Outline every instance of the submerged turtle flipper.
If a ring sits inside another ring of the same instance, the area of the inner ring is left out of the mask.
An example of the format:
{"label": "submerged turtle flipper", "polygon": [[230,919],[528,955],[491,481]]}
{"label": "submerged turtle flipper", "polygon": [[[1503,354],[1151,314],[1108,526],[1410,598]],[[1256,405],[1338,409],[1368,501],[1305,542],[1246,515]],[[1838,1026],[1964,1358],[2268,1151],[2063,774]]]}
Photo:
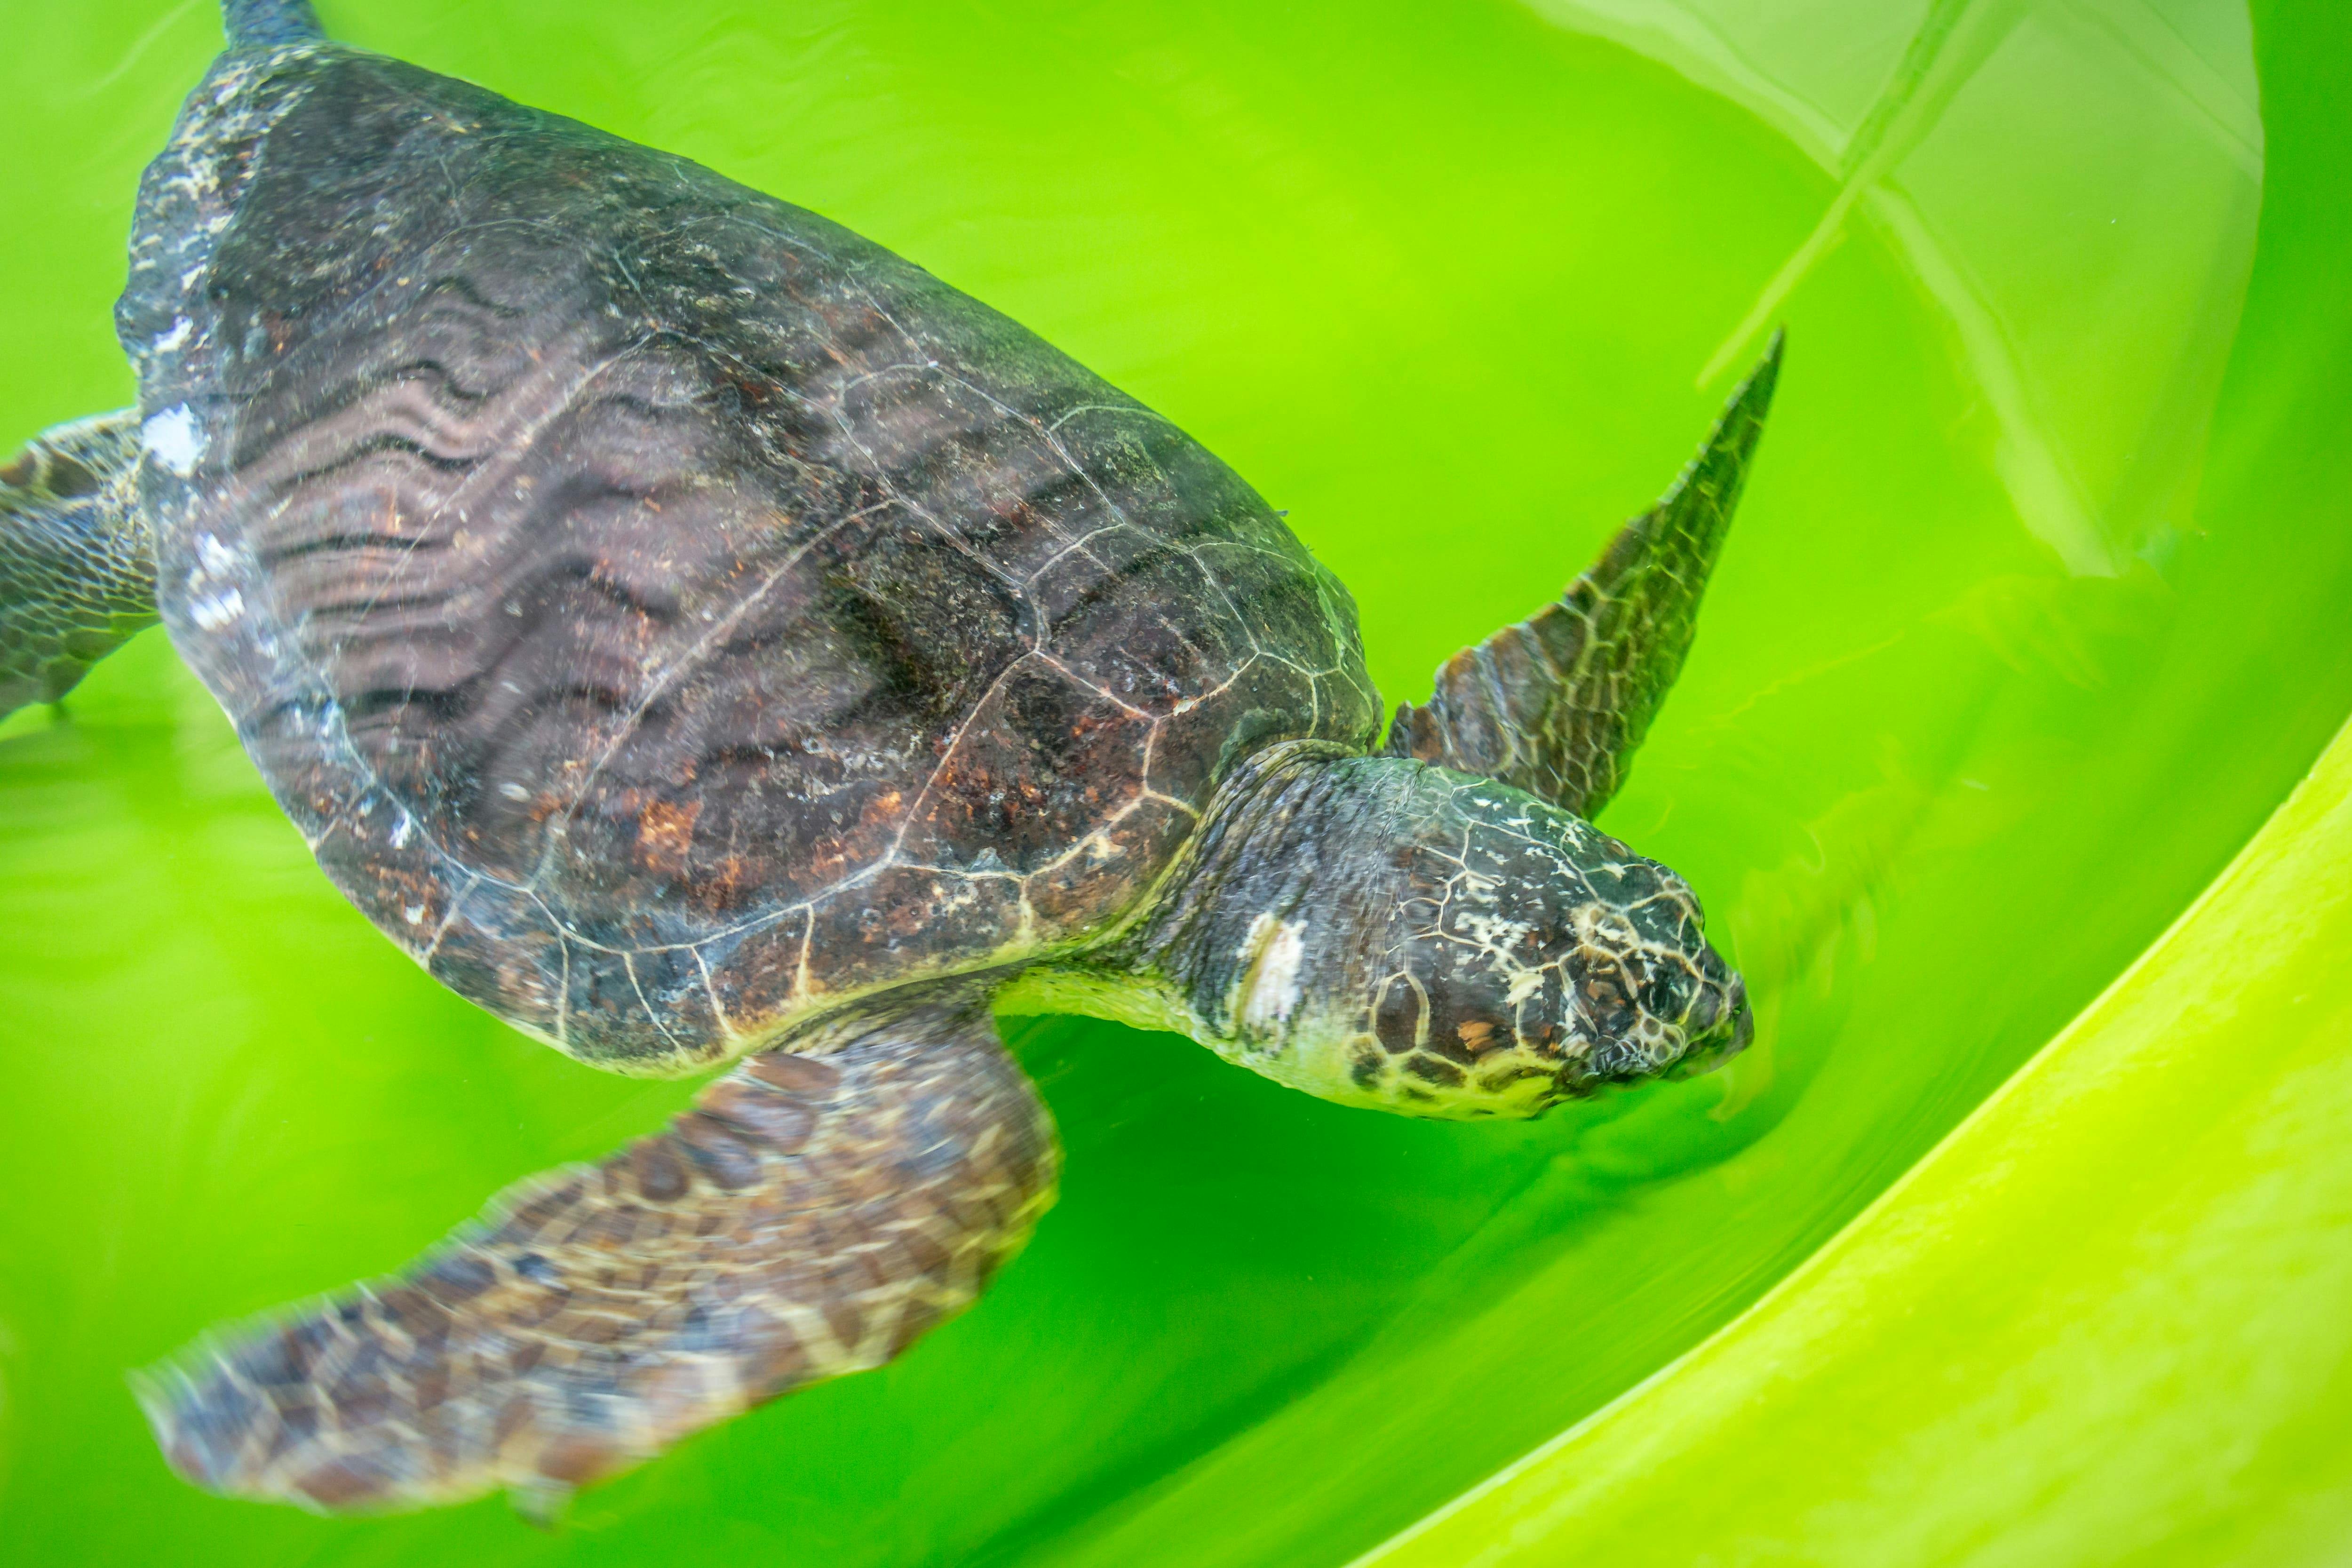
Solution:
{"label": "submerged turtle flipper", "polygon": [[1554,604],[1454,656],[1439,669],[1427,704],[1401,704],[1388,736],[1390,752],[1496,778],[1590,819],[1623,782],[1629,762],[1681,668],[1695,630],[1697,607],[1742,489],[1775,385],[1783,342],[1777,332],[1762,360],[1734,395],[1697,456],[1657,504],[1625,526],[1592,566]]}
{"label": "submerged turtle flipper", "polygon": [[967,1306],[1021,1245],[1053,1195],[1059,1157],[1050,1120],[1029,1082],[996,1038],[984,996],[960,989],[874,1011],[795,1045],[810,1054],[763,1053],[711,1085],[671,1128],[589,1168],[557,1172],[525,1184],[409,1270],[276,1320],[237,1327],[138,1384],[167,1458],[185,1478],[220,1492],[344,1513],[453,1501],[504,1486],[527,1511],[544,1518],[572,1489],[658,1453],[701,1428],[809,1383],[884,1363],[926,1330]]}
{"label": "submerged turtle flipper", "polygon": [[141,449],[137,410],[123,410],[56,427],[39,436],[0,470],[0,718],[28,702],[59,700],[101,658],[157,619],[153,542],[137,504],[136,473]]}

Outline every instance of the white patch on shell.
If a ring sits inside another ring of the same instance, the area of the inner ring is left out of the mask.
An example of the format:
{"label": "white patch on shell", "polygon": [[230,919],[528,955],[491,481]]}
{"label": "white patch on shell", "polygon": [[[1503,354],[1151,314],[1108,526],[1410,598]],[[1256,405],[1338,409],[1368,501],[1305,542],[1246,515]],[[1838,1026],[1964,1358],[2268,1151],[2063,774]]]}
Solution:
{"label": "white patch on shell", "polygon": [[142,426],[142,447],[163,466],[182,479],[191,475],[208,445],[191,410],[183,403],[148,417]]}
{"label": "white patch on shell", "polygon": [[1263,911],[1253,918],[1241,951],[1248,965],[1241,982],[1238,1015],[1244,1027],[1265,1030],[1273,1028],[1286,1021],[1300,1001],[1305,921],[1281,921]]}
{"label": "white patch on shell", "polygon": [[191,602],[190,612],[197,626],[207,631],[218,631],[236,619],[245,610],[240,591],[233,587],[218,595],[196,599]]}

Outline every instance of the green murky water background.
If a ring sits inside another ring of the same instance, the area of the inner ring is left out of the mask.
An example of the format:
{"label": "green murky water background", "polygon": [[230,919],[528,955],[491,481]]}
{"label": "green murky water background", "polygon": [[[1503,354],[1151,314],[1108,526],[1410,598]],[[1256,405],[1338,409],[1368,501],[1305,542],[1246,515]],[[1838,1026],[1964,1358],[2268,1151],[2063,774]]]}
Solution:
{"label": "green murky water background", "polygon": [[[1417,696],[1439,658],[1548,597],[1674,470],[1769,321],[1792,341],[1776,421],[1687,674],[1607,826],[1690,875],[1761,1002],[1759,1047],[1727,1071],[1509,1128],[1428,1126],[1320,1105],[1233,1070],[1182,1040],[1066,1019],[1013,1026],[1069,1145],[1064,1201],[994,1293],[892,1368],[771,1405],[583,1500],[565,1533],[534,1534],[497,1503],[383,1521],[331,1521],[202,1497],[166,1476],[121,1381],[207,1323],[393,1267],[519,1174],[599,1152],[660,1121],[690,1089],[601,1079],[503,1029],[412,969],[324,884],[205,697],[155,635],[110,662],[67,705],[0,729],[0,1552],[29,1562],[1295,1564],[1340,1563],[1633,1384],[1749,1303],[1920,1154],[2121,969],[2239,847],[2352,704],[2352,544],[2312,422],[2343,378],[2306,306],[2336,272],[2332,132],[2307,82],[2339,21],[2221,0],[1585,0],[1156,4],[325,0],[336,33],[682,153],[851,224],[1023,320],[1183,424],[1252,478],[1356,592],[1382,690]],[[108,321],[135,175],[218,39],[210,1],[11,5],[0,99],[0,442],[129,397]]]}

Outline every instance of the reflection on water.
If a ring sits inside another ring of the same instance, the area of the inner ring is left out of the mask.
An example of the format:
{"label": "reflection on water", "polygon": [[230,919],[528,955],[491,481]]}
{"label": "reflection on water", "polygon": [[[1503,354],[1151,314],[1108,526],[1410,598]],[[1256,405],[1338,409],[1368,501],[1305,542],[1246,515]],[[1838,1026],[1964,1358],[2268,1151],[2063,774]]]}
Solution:
{"label": "reflection on water", "polygon": [[1701,374],[1713,381],[1749,349],[1858,210],[1891,242],[1943,310],[1969,374],[2001,424],[1997,466],[2021,520],[2076,573],[2114,573],[2133,554],[2167,555],[2194,501],[2200,453],[2252,260],[2263,150],[2249,22],[2238,0],[1936,0],[1924,5],[1831,0],[1758,6],[1744,0],[1528,0],[1552,20],[1626,42],[1753,110],[1838,178],[1837,194]]}
{"label": "reflection on water", "polygon": [[[322,0],[344,36],[693,157],[866,231],[1044,332],[1187,426],[1253,479],[1356,594],[1382,689],[1416,697],[1436,660],[1549,596],[1685,457],[1717,396],[1693,373],[1741,349],[1743,317],[1787,319],[1792,349],[1774,426],[1685,675],[1605,825],[1689,875],[1755,985],[1759,1043],[1728,1070],[1511,1129],[1430,1127],[1307,1102],[1171,1038],[1057,1020],[1019,1033],[1070,1143],[1066,1200],[987,1301],[891,1369],[779,1403],[584,1500],[582,1529],[547,1540],[489,1506],[365,1524],[221,1502],[169,1481],[119,1380],[205,1323],[396,1264],[512,1176],[599,1153],[660,1120],[684,1090],[599,1078],[499,1027],[418,973],[328,889],[205,699],[153,637],[101,668],[60,721],[34,715],[0,740],[0,1521],[32,1560],[296,1563],[581,1562],[1254,1565],[1344,1560],[1630,1387],[1751,1301],[1929,1146],[2158,931],[2247,830],[2231,763],[2284,727],[2296,694],[2227,684],[2250,617],[2283,661],[2341,638],[2221,566],[2274,540],[2187,510],[2250,247],[2260,154],[2242,11],[2207,4],[1882,5],[1375,0],[1311,10],[1239,0],[815,0],[784,8],[707,0]],[[0,203],[43,224],[0,245],[0,444],[125,395],[107,319],[135,175],[217,38],[209,5],[97,0],[18,16],[0,68]]]}

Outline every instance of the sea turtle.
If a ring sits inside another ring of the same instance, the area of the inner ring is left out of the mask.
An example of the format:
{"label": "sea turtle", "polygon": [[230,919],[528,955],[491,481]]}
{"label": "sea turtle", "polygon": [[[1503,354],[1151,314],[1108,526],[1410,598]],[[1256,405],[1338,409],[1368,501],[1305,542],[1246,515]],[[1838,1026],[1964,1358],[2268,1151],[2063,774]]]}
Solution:
{"label": "sea turtle", "polygon": [[1687,470],[1557,602],[1457,656],[1382,730],[1349,598],[1250,486],[1171,425],[995,312],[845,229],[678,159],[323,37],[305,0],[226,0],[227,42],[142,184],[118,329],[139,377],[139,406],[49,431],[0,474],[0,710],[61,693],[103,652],[160,616],[336,887],[451,988],[586,1064],[630,1074],[683,1074],[735,1060],[661,1136],[523,1184],[403,1273],[205,1340],[139,1387],[169,1463],[206,1488],[336,1511],[447,1501],[504,1486],[535,1507],[811,1381],[879,1364],[975,1297],[1053,1199],[1059,1155],[1045,1108],[996,1037],[992,1010],[1076,1011],[1186,1033],[1232,1061],[1329,1100],[1428,1117],[1528,1116],[1603,1086],[1709,1066],[1747,1042],[1749,1013],[1685,881],[1592,826],[1680,665],[1774,384],[1778,340]]}

